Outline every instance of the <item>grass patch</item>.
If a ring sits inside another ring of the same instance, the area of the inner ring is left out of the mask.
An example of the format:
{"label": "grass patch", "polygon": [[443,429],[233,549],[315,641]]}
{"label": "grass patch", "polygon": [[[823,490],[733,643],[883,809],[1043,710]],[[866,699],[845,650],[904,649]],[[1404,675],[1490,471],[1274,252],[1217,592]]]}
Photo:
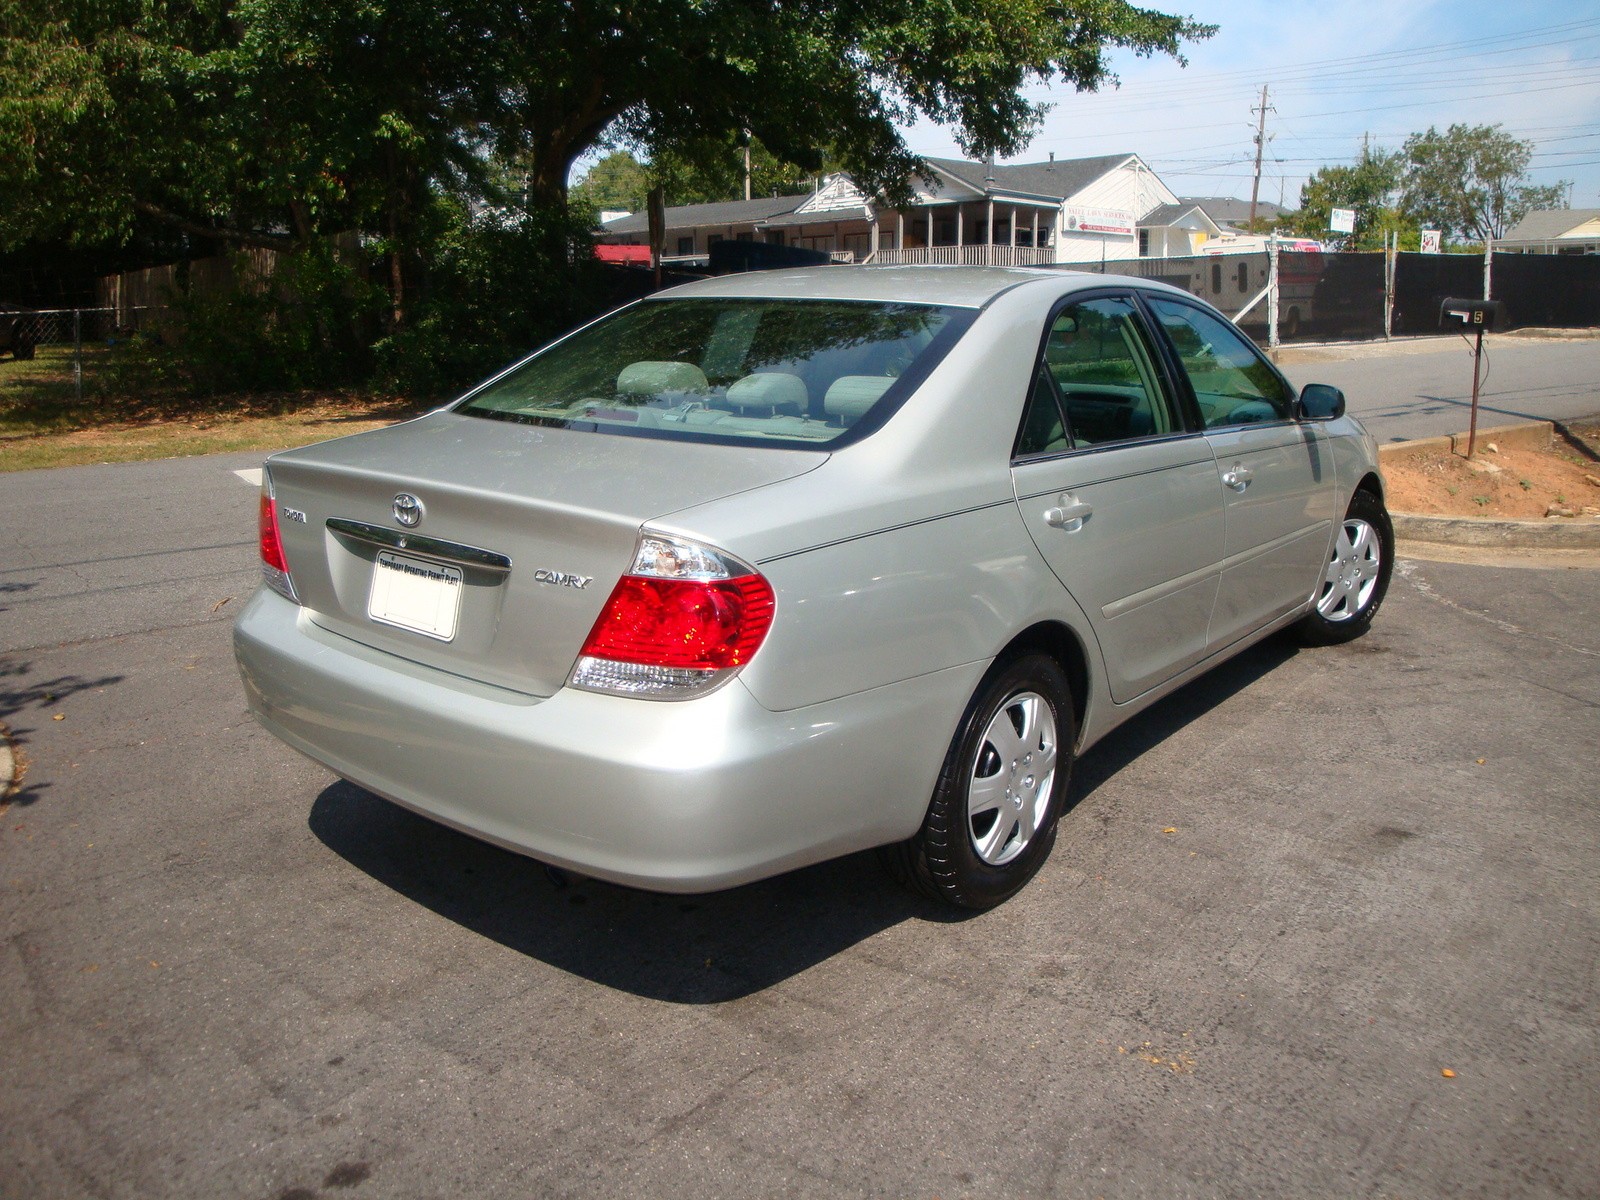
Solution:
{"label": "grass patch", "polygon": [[138,347],[84,346],[81,386],[74,376],[74,356],[71,347],[39,346],[34,361],[0,361],[0,471],[139,460],[250,450],[268,452],[380,427],[425,411],[431,402],[354,392],[293,392],[196,398],[175,387],[131,386],[132,379],[150,379],[147,372],[127,370],[127,356],[138,353]]}

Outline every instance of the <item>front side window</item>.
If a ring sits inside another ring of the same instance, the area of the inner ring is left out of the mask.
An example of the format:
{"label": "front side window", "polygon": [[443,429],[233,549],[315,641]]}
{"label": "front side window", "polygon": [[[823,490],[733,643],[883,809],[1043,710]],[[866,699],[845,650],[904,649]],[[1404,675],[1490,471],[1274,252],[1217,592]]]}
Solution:
{"label": "front side window", "polygon": [[846,436],[854,427],[875,428],[921,378],[975,318],[972,310],[903,303],[781,299],[693,299],[647,300],[603,319],[561,341],[464,399],[456,409],[466,415],[609,433],[760,444],[825,446]]}
{"label": "front side window", "polygon": [[1149,304],[1172,341],[1194,391],[1206,428],[1212,428],[1290,419],[1293,397],[1282,378],[1268,365],[1244,335],[1226,321],[1191,304],[1149,296]]}
{"label": "front side window", "polygon": [[1174,433],[1181,428],[1159,379],[1137,310],[1127,298],[1107,297],[1070,304],[1056,313],[1045,341],[1042,365],[1060,397],[1065,426],[1075,448]]}

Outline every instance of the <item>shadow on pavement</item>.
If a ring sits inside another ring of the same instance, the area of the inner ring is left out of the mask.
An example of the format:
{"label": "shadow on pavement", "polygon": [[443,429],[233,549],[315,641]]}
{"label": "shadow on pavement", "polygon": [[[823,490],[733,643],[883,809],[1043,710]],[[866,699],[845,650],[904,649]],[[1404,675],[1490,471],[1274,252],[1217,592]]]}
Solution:
{"label": "shadow on pavement", "polygon": [[[28,744],[32,728],[18,725],[12,720],[25,709],[45,710],[78,693],[123,682],[123,675],[110,675],[94,678],[77,675],[60,676],[45,680],[32,680],[28,678],[32,663],[0,660],[0,727],[9,727],[9,741],[14,750],[19,751]],[[43,781],[30,781],[24,775],[23,784],[6,799],[7,803],[22,806],[35,804],[49,784]]]}
{"label": "shadow on pavement", "polygon": [[[479,935],[585,979],[647,998],[683,1004],[720,1003],[762,991],[904,920],[961,921],[964,915],[913,896],[889,880],[868,851],[732,890],[699,896],[661,895],[550,871],[536,862],[445,828],[344,781],[319,794],[308,817],[311,833],[347,862],[400,894]],[[1295,655],[1292,644],[1273,638],[1182,689],[1106,738],[1079,763],[1072,790],[1074,805],[1124,766]]]}
{"label": "shadow on pavement", "polygon": [[1153,748],[1300,653],[1300,648],[1288,634],[1278,634],[1248,649],[1173,693],[1105,737],[1076,763],[1073,790],[1074,804],[1094,791],[1144,753]]}
{"label": "shadow on pavement", "polygon": [[598,983],[644,997],[684,1004],[719,1003],[762,991],[906,919],[961,919],[900,889],[883,874],[869,851],[728,891],[692,896],[654,894],[551,871],[534,861],[450,830],[342,781],[319,794],[308,819],[312,834],[358,869],[441,916],[512,949]]}

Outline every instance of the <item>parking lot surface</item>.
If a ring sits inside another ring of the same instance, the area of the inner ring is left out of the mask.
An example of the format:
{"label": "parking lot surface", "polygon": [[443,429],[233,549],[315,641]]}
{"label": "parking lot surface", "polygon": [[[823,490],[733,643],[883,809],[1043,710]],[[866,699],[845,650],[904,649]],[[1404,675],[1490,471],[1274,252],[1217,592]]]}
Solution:
{"label": "parking lot surface", "polygon": [[449,832],[341,783],[261,732],[246,715],[229,645],[229,617],[254,584],[253,491],[230,473],[255,462],[243,456],[0,477],[0,710],[27,764],[21,790],[0,815],[0,996],[7,1023],[0,1087],[0,1195],[21,1197],[608,1196],[1592,1196],[1600,1173],[1600,827],[1594,762],[1600,735],[1600,573],[1402,562],[1372,634],[1346,647],[1304,651],[1278,639],[1247,653],[1133,721],[1082,759],[1053,858],[1023,894],[991,913],[956,920],[896,889],[865,854],[716,896],[663,897],[549,875],[536,864]]}

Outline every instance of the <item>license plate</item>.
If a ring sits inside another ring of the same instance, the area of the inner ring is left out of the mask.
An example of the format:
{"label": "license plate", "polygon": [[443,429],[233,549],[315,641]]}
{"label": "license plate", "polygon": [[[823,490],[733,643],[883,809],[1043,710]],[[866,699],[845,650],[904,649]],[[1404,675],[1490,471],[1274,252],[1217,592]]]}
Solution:
{"label": "license plate", "polygon": [[461,600],[463,573],[459,568],[388,551],[379,551],[375,561],[368,610],[370,619],[410,630],[444,641],[451,641],[456,634]]}

